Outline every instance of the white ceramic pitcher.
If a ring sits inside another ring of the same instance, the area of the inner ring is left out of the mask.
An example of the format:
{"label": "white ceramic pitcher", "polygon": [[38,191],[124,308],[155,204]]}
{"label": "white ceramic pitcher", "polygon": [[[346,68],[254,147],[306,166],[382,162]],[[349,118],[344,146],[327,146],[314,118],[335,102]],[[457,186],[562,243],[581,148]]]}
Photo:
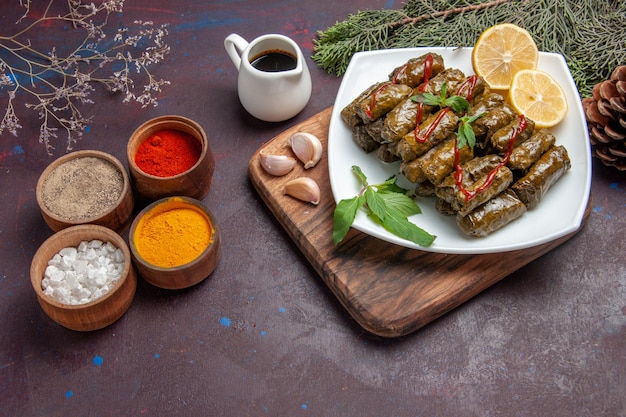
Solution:
{"label": "white ceramic pitcher", "polygon": [[[261,120],[272,122],[284,121],[293,117],[303,110],[310,98],[312,89],[311,77],[303,55],[299,47],[292,39],[280,34],[267,34],[259,37],[248,43],[244,38],[237,34],[230,34],[224,41],[225,49],[238,71],[238,95],[242,105],[253,116]],[[293,65],[278,67],[271,70],[266,70],[259,69],[251,64],[267,55],[275,53],[282,54],[293,57]]]}

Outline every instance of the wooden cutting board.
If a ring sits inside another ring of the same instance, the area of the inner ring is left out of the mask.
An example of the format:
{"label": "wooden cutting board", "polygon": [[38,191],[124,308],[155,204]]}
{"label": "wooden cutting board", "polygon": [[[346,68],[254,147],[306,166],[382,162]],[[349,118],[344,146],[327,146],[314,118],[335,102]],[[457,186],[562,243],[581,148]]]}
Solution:
{"label": "wooden cutting board", "polygon": [[[251,181],[265,203],[340,302],[357,322],[369,332],[384,337],[397,337],[409,334],[463,303],[508,275],[571,238],[577,232],[540,246],[501,254],[466,255],[433,253],[396,246],[353,229],[336,248],[332,241],[334,201],[329,180],[327,154],[327,139],[332,106],[282,133],[265,144],[250,159],[248,168]],[[265,172],[259,162],[259,153],[292,155],[289,145],[290,136],[299,130],[317,135],[324,147],[323,157],[316,167],[305,171],[299,163],[291,173],[281,177],[274,177]],[[317,181],[321,190],[321,200],[318,206],[300,201],[283,194],[284,183],[300,176],[307,176]]]}

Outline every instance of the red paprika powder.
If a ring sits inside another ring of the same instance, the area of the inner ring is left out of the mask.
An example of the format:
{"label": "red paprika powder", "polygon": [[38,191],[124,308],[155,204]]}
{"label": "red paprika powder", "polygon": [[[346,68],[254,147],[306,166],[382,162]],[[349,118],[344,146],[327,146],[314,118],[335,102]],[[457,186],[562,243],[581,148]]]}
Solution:
{"label": "red paprika powder", "polygon": [[140,144],[135,155],[135,163],[141,170],[148,174],[160,177],[167,177],[177,175],[190,169],[198,160],[202,151],[200,142],[191,135],[181,131],[170,129],[165,129],[157,132],[149,137]]}

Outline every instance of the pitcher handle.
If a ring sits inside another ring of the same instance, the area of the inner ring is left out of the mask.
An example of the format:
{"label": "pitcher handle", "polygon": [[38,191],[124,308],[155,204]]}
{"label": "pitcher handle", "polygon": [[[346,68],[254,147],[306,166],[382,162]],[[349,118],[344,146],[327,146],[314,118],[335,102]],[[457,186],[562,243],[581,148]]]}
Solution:
{"label": "pitcher handle", "polygon": [[243,38],[239,35],[234,33],[226,37],[224,41],[224,46],[228,54],[231,59],[237,70],[239,70],[241,62],[241,55],[247,47],[249,43]]}

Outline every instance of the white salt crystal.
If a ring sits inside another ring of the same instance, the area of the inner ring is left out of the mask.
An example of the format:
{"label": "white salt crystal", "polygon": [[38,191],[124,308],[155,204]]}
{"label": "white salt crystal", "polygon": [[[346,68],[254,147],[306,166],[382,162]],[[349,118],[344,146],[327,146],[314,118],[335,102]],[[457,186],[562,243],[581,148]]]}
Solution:
{"label": "white salt crystal", "polygon": [[103,244],[104,243],[100,240],[95,239],[88,242],[87,243],[88,247],[92,248],[96,248],[96,249],[100,248]]}
{"label": "white salt crystal", "polygon": [[92,261],[96,260],[98,256],[95,249],[91,248],[90,248],[86,250],[84,254],[84,259],[88,261]]}
{"label": "white salt crystal", "polygon": [[59,255],[64,258],[67,258],[76,259],[77,253],[78,253],[77,248],[71,247],[67,247],[65,248],[64,248],[59,251]]}
{"label": "white salt crystal", "polygon": [[99,240],[82,241],[76,248],[63,248],[49,261],[41,283],[44,294],[53,297],[59,302],[66,304],[83,304],[94,300],[109,292],[110,290],[120,278],[125,265],[123,251],[109,242],[105,243]]}
{"label": "white salt crystal", "polygon": [[48,265],[53,265],[57,267],[60,267],[62,262],[62,258],[58,253],[53,256],[53,257],[48,263]]}
{"label": "white salt crystal", "polygon": [[124,261],[124,255],[122,250],[118,248],[114,253],[112,257],[112,261],[117,264],[123,263]]}
{"label": "white salt crystal", "polygon": [[69,300],[70,298],[70,294],[68,290],[62,287],[60,287],[54,289],[52,294],[55,299],[61,303],[70,304]]}

